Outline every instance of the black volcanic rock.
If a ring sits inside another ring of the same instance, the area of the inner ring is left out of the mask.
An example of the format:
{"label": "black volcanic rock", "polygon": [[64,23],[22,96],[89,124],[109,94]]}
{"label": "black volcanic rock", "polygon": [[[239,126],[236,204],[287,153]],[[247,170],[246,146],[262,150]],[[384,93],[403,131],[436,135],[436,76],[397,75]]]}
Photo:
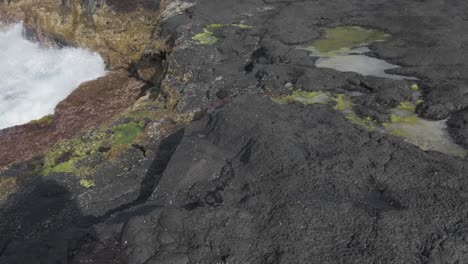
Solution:
{"label": "black volcanic rock", "polygon": [[467,110],[463,110],[456,113],[449,118],[447,122],[448,130],[455,141],[459,144],[466,148],[468,148],[468,112]]}
{"label": "black volcanic rock", "polygon": [[[388,122],[390,108],[413,98],[412,81],[391,80],[314,67],[315,58],[299,47],[310,43],[321,36],[324,28],[349,25],[379,29],[391,35],[388,40],[371,45],[371,55],[402,66],[390,72],[417,77],[423,101],[415,110],[425,118],[448,119],[449,132],[457,144],[468,147],[467,134],[468,77],[467,2],[462,0],[447,1],[361,0],[305,1],[301,0],[192,0],[188,1],[160,1],[164,16],[154,31],[155,42],[162,39],[167,45],[156,53],[147,52],[128,71],[156,87],[147,88],[168,100],[163,107],[175,115],[188,115],[197,120],[181,128],[166,119],[147,123],[148,127],[169,123],[177,127],[162,137],[154,136],[131,146],[112,160],[101,161],[90,177],[96,180],[96,187],[88,189],[80,188],[76,174],[56,173],[45,179],[25,162],[0,170],[0,180],[26,174],[30,177],[0,204],[0,263],[113,263],[146,264],[175,263],[393,263],[468,263],[468,208],[466,160],[434,151],[424,151],[400,138],[363,128],[348,121],[345,115],[330,105],[277,104],[271,100],[271,95],[290,92],[291,87],[308,91],[358,94],[353,100],[355,113],[382,122]],[[117,13],[140,7],[150,10],[159,1],[106,1]],[[217,41],[209,45],[200,43],[192,38],[214,23],[213,35]]]}
{"label": "black volcanic rock", "polygon": [[[267,98],[242,96],[218,109],[202,120],[191,125],[169,163],[148,205],[154,204],[158,209],[122,220],[121,215],[131,215],[129,211],[116,214],[102,226],[113,226],[117,222],[127,223],[123,231],[119,230],[111,237],[120,237],[129,258],[129,263],[189,263],[342,263],[351,260],[361,263],[409,263],[416,257],[422,261],[440,261],[450,259],[464,261],[468,259],[463,249],[467,244],[463,238],[468,226],[463,224],[468,207],[466,198],[462,195],[468,182],[463,170],[466,162],[437,153],[427,153],[376,132],[368,133],[346,121],[343,115],[326,106],[278,105]],[[447,242],[432,248],[441,239]]]}

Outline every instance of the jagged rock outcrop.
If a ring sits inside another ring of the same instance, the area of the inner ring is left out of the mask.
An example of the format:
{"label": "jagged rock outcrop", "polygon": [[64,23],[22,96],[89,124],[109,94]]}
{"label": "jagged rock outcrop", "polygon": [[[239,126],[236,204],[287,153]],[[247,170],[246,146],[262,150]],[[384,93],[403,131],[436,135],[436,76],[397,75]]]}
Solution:
{"label": "jagged rock outcrop", "polygon": [[[0,131],[0,166],[5,166],[13,162],[24,161],[44,152],[60,140],[68,139],[94,127],[108,123],[119,114],[130,111],[137,100],[147,92],[148,88],[158,84],[165,71],[164,54],[171,49],[171,44],[166,38],[154,39],[153,34],[157,30],[162,14],[160,1],[35,1],[22,0],[11,1],[0,6],[0,19],[10,22],[24,21],[28,36],[44,44],[76,45],[96,50],[106,59],[111,72],[100,79],[83,84],[55,109],[55,115],[32,123],[7,129]],[[152,60],[150,64],[142,62],[148,59]]]}
{"label": "jagged rock outcrop", "polygon": [[0,6],[2,17],[10,21],[23,21],[25,25],[33,29],[37,37],[44,42],[52,40],[88,48],[98,52],[105,58],[109,67],[113,69],[123,68],[138,60],[152,42],[153,33],[158,23],[160,15],[160,1],[153,0],[137,1],[124,1],[66,0],[62,1],[50,0],[39,1],[29,0],[16,0]]}

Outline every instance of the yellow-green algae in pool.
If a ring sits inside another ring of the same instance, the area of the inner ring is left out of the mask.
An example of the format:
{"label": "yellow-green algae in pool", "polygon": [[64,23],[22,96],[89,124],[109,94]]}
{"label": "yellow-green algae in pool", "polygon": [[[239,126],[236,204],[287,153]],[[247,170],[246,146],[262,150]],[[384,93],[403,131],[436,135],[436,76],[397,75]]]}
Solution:
{"label": "yellow-green algae in pool", "polygon": [[334,56],[340,54],[348,53],[352,47],[360,46],[370,44],[374,42],[380,41],[384,41],[389,36],[383,32],[373,29],[365,29],[361,27],[355,26],[344,26],[330,29],[326,29],[326,35],[324,38],[314,41],[312,45],[306,48],[313,52],[323,56]]}
{"label": "yellow-green algae in pool", "polygon": [[376,129],[374,122],[370,117],[363,118],[357,115],[352,109],[352,104],[351,99],[348,95],[342,94],[337,94],[333,95],[329,92],[319,91],[313,91],[293,90],[292,94],[290,95],[273,98],[273,101],[282,104],[297,102],[301,103],[305,105],[316,104],[325,104],[334,103],[334,109],[340,111],[344,113],[347,120],[352,123],[362,126],[368,130],[372,131]]}
{"label": "yellow-green algae in pool", "polygon": [[281,104],[285,104],[295,102],[299,102],[304,104],[305,105],[315,104],[318,103],[322,104],[326,104],[331,101],[331,95],[329,92],[315,91],[310,91],[294,90],[291,95],[284,96],[273,98],[274,101]]}
{"label": "yellow-green algae in pool", "polygon": [[252,26],[243,24],[209,24],[204,28],[202,33],[198,33],[191,38],[201,44],[207,45],[211,45],[217,43],[219,39],[214,35],[214,31],[225,27],[236,27],[242,29],[249,29],[253,28]]}
{"label": "yellow-green algae in pool", "polygon": [[347,120],[352,123],[363,127],[370,131],[378,130],[385,133],[404,138],[408,142],[424,150],[432,150],[456,156],[463,157],[467,157],[467,150],[456,144],[452,141],[446,130],[445,121],[434,121],[421,118],[415,113],[416,106],[421,100],[417,100],[415,103],[407,101],[401,103],[396,107],[391,109],[390,122],[384,123],[380,125],[369,117],[364,118],[359,116],[353,111],[351,99],[348,95],[342,94],[332,94],[328,92],[316,91],[311,92],[296,90],[290,95],[273,98],[275,102],[283,104],[287,103],[298,102],[308,105],[317,103],[326,104],[330,102],[335,102],[334,109],[343,112]]}
{"label": "yellow-green algae in pool", "polygon": [[424,150],[432,150],[460,157],[466,157],[467,151],[462,147],[454,143],[451,138],[446,129],[446,121],[444,120],[434,121],[421,118],[416,114],[414,110],[416,106],[408,102],[404,102],[395,108],[391,109],[390,122],[382,124],[386,132],[390,134],[404,138],[408,142],[413,144]]}

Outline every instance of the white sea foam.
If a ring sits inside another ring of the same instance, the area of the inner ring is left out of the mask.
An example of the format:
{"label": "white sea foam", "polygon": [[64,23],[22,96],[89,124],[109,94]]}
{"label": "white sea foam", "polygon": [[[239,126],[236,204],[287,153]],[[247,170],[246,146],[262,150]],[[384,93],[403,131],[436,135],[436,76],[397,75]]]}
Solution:
{"label": "white sea foam", "polygon": [[105,74],[105,65],[103,59],[97,54],[84,49],[72,48],[46,48],[25,39],[23,35],[23,26],[19,24],[7,25],[2,25],[0,29],[0,129],[26,123],[54,112],[54,108],[60,101],[64,99],[83,82],[95,79]]}

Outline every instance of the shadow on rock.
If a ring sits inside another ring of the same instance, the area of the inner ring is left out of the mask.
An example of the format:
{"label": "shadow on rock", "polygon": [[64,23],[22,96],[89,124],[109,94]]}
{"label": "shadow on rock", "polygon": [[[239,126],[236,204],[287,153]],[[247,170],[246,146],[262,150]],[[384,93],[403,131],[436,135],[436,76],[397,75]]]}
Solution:
{"label": "shadow on rock", "polygon": [[0,210],[0,263],[22,263],[76,263],[75,254],[81,250],[94,251],[93,239],[93,230],[86,227],[86,222],[67,188],[53,180],[39,178],[22,186],[4,202]]}

